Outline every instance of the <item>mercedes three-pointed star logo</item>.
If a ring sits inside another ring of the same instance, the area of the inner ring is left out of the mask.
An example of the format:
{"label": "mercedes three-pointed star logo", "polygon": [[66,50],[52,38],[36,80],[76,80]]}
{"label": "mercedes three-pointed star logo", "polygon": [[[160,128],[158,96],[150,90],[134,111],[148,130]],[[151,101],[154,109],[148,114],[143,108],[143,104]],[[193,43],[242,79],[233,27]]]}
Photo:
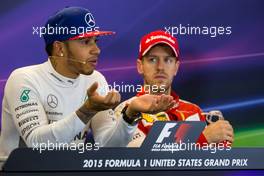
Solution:
{"label": "mercedes three-pointed star logo", "polygon": [[95,20],[92,14],[91,13],[87,13],[85,16],[85,20],[89,27],[94,27],[95,25]]}
{"label": "mercedes three-pointed star logo", "polygon": [[51,94],[49,94],[47,98],[47,104],[52,108],[56,108],[58,105],[58,99],[55,95]]}

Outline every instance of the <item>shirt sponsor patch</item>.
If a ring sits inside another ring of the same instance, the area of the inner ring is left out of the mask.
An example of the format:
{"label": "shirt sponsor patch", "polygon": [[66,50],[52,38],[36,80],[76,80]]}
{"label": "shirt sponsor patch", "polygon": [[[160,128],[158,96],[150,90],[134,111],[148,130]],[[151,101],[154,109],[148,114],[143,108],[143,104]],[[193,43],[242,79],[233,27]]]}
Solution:
{"label": "shirt sponsor patch", "polygon": [[28,102],[29,98],[29,96],[30,90],[28,89],[24,89],[26,90],[23,90],[20,96],[20,101],[23,102]]}

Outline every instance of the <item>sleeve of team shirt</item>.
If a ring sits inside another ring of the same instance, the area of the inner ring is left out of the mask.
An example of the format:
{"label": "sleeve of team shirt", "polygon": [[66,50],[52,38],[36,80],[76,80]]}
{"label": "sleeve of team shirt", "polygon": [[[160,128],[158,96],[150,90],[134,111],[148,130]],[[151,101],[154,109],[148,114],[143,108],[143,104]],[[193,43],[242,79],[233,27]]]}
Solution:
{"label": "sleeve of team shirt", "polygon": [[91,121],[92,132],[93,132],[95,142],[100,143],[98,144],[102,147],[126,147],[127,145],[131,140],[136,129],[136,126],[132,126],[128,124],[123,120],[122,116],[116,116],[113,110],[105,110],[107,111],[102,111],[96,114]]}
{"label": "sleeve of team shirt", "polygon": [[41,96],[39,92],[43,89],[41,88],[36,81],[32,80],[29,76],[24,73],[20,71],[14,71],[11,75],[6,84],[5,93],[10,111],[9,112],[13,119],[15,125],[20,135],[24,140],[27,146],[31,147],[39,143],[47,143],[48,141],[53,143],[60,142],[69,142],[73,140],[74,136],[80,132],[86,126],[77,116],[74,112],[68,116],[58,121],[48,125],[48,120],[45,111],[41,102]]}
{"label": "sleeve of team shirt", "polygon": [[[91,122],[91,126],[95,142],[99,143],[100,146],[105,147],[125,147],[131,140],[136,129],[137,129],[137,125],[133,126],[129,125],[128,123],[124,121],[121,112],[125,104],[124,103],[120,105],[113,111],[112,109],[104,111],[102,111],[98,113],[92,118]],[[99,85],[101,85],[101,87],[109,87],[106,81],[103,77],[100,83],[99,81]],[[102,93],[102,91],[98,90],[102,95],[106,95],[108,91],[109,90],[105,88],[106,92]]]}

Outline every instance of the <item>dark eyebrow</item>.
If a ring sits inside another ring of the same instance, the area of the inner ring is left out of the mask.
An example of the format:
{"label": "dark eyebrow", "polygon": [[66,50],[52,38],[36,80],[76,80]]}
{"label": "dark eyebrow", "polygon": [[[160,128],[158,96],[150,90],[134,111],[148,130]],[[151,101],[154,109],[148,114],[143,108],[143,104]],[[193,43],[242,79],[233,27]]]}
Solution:
{"label": "dark eyebrow", "polygon": [[[148,54],[150,55],[145,55],[148,57],[160,57],[156,55]],[[176,58],[176,57],[172,55],[167,55],[169,56],[165,56],[165,58],[171,57]]]}
{"label": "dark eyebrow", "polygon": [[[84,38],[77,39],[80,41],[84,41],[93,39],[93,36]],[[95,40],[98,40],[98,37],[95,37]]]}
{"label": "dark eyebrow", "polygon": [[80,41],[84,41],[92,39],[92,37],[85,37],[87,38],[82,38],[78,40]]}
{"label": "dark eyebrow", "polygon": [[173,58],[177,59],[177,57],[173,56],[167,56],[164,58]]}
{"label": "dark eyebrow", "polygon": [[149,57],[158,57],[158,56],[150,54],[149,54],[145,56]]}

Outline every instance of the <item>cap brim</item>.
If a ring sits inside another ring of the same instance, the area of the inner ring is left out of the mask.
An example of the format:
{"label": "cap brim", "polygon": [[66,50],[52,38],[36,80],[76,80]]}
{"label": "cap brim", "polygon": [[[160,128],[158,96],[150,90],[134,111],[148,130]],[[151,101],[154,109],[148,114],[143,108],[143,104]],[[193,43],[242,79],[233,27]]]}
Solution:
{"label": "cap brim", "polygon": [[173,51],[176,57],[179,57],[179,55],[175,49],[170,43],[163,41],[158,41],[154,43],[147,48],[144,52],[143,54],[142,52],[142,57],[154,46],[161,43],[167,44]]}
{"label": "cap brim", "polygon": [[108,35],[112,35],[116,33],[112,31],[91,31],[93,32],[89,32],[82,34],[72,37],[69,39],[67,40],[73,40],[85,38],[97,36]]}
{"label": "cap brim", "polygon": [[143,52],[141,57],[142,57],[154,46],[161,43],[167,44],[174,52],[176,57],[180,56],[179,55],[175,49],[170,43],[163,41],[158,41],[152,44]]}

